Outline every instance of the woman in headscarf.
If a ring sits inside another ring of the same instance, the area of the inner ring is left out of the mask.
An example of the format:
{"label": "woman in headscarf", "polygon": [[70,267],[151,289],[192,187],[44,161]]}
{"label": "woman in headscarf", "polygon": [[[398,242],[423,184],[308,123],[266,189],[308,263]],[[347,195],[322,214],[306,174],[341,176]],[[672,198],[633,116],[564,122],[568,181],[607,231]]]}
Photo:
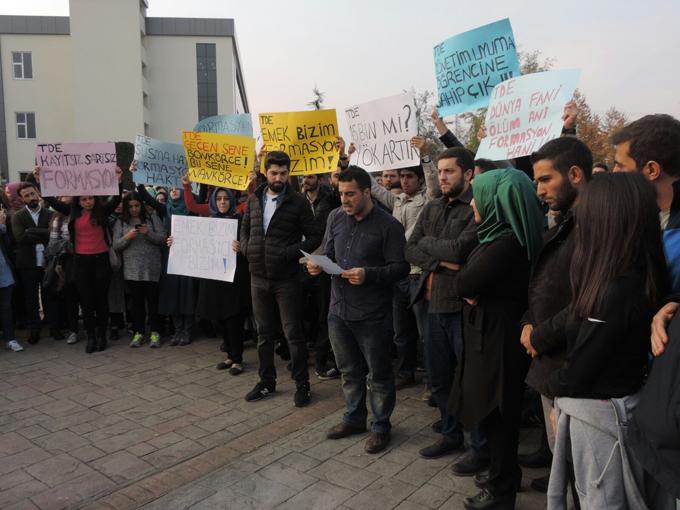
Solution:
{"label": "woman in headscarf", "polygon": [[[179,275],[167,274],[167,249],[164,254],[163,273],[160,284],[159,314],[172,317],[175,332],[170,344],[172,346],[191,344],[192,339],[198,280],[192,277]],[[179,188],[171,188],[165,210],[166,231],[169,232],[168,247],[171,243],[172,229],[172,215],[186,216],[191,215],[185,204],[183,190]]]}
{"label": "woman in headscarf", "polygon": [[530,268],[542,245],[543,215],[532,182],[523,172],[513,169],[497,169],[475,176],[472,186],[474,199],[472,205],[478,229],[479,244],[460,271],[456,281],[457,295],[464,299],[463,322],[464,343],[462,369],[457,371],[457,379],[451,393],[450,408],[467,428],[478,424],[487,437],[490,457],[489,475],[480,493],[465,500],[465,507],[474,509],[499,508],[514,508],[516,493],[521,481],[521,471],[517,462],[517,449],[521,415],[524,380],[529,366],[530,358],[520,344],[520,320],[527,304],[527,291]]}
{"label": "woman in headscarf", "polygon": [[[228,354],[226,360],[217,365],[218,370],[228,369],[231,375],[239,375],[243,370],[244,323],[250,307],[250,284],[247,260],[237,250],[237,265],[233,283],[207,279],[200,279],[196,312],[199,317],[219,323],[222,331],[224,351]],[[203,216],[208,216],[212,218],[234,219],[238,221],[240,230],[241,215],[236,212],[237,205],[235,196],[230,189],[219,187],[214,189],[207,204],[197,204],[191,195],[189,181],[185,177],[184,186],[184,196],[188,210]]]}

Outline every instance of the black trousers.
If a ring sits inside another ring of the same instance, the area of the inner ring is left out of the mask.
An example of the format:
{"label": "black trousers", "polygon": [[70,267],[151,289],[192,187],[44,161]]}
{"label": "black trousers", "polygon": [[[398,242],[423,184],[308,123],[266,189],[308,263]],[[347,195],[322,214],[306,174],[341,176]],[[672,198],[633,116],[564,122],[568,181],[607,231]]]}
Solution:
{"label": "black trousers", "polygon": [[58,292],[50,291],[46,291],[48,299],[50,311],[50,315],[54,315],[57,320],[57,324],[60,329],[67,329],[73,332],[78,332],[78,311],[79,304],[77,287],[74,282],[69,282]]}
{"label": "black trousers", "polygon": [[3,338],[6,343],[15,340],[14,320],[13,315],[12,296],[14,285],[8,285],[10,286],[0,288],[0,325],[3,331]]}
{"label": "black trousers", "polygon": [[41,330],[40,307],[42,295],[42,303],[45,316],[49,323],[50,327],[56,327],[51,313],[49,299],[46,293],[42,287],[42,283],[44,275],[44,269],[39,267],[33,268],[23,268],[19,270],[21,276],[20,280],[23,288],[24,305],[27,329],[31,332],[38,332]]}
{"label": "black trousers", "polygon": [[492,494],[500,496],[515,492],[522,473],[517,461],[517,454],[521,421],[524,386],[524,380],[530,364],[530,358],[521,350],[521,344],[510,345],[506,342],[506,350],[502,397],[502,407],[496,407],[480,424],[480,429],[486,435],[490,458],[489,479],[487,486]]}
{"label": "black trousers", "polygon": [[292,377],[297,384],[306,383],[309,379],[307,362],[308,354],[301,321],[302,307],[302,295],[300,282],[297,276],[282,280],[271,280],[251,275],[251,290],[253,311],[258,331],[258,340],[259,374],[261,382],[274,383],[277,377],[274,361],[275,342],[278,336],[278,322],[275,317],[278,316],[285,336],[288,342],[291,358]]}
{"label": "black trousers", "polygon": [[243,361],[244,339],[245,334],[244,325],[246,314],[237,314],[226,319],[219,321],[228,358],[235,363],[241,364]]}
{"label": "black trousers", "polygon": [[313,341],[315,350],[315,360],[316,370],[320,372],[326,370],[329,364],[335,367],[335,362],[329,337],[328,324],[328,318],[331,290],[331,280],[330,275],[323,273],[317,276],[311,276],[304,271],[301,276],[302,287],[304,295],[305,310],[304,315],[309,320],[309,339]]}
{"label": "black trousers", "polygon": [[126,283],[130,292],[132,304],[133,332],[144,334],[147,316],[148,316],[149,327],[151,332],[158,332],[160,328],[158,312],[159,288],[158,282],[144,281],[135,281],[127,280]]}
{"label": "black trousers", "polygon": [[111,275],[111,270],[108,253],[91,255],[75,255],[75,279],[81,303],[85,328],[89,337],[93,338],[97,333],[103,340],[105,337],[108,319],[108,291]]}

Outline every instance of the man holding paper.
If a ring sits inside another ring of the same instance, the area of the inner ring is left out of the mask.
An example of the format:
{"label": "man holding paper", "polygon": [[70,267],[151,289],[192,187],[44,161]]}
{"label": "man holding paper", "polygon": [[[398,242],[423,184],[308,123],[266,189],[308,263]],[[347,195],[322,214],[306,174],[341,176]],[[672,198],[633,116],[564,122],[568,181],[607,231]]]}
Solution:
{"label": "man holding paper", "polygon": [[[394,377],[391,365],[391,287],[408,274],[410,267],[404,258],[405,238],[403,226],[387,212],[375,206],[371,198],[371,180],[366,171],[356,166],[352,166],[338,175],[342,208],[329,217],[326,233],[325,255],[344,270],[341,274],[332,276],[331,304],[328,319],[330,339],[342,377],[342,384],[347,408],[341,423],[330,429],[327,435],[328,439],[339,439],[366,431],[367,410],[366,401],[368,397],[373,417],[370,434],[364,449],[369,453],[378,453],[388,446],[390,439],[390,419],[396,400]],[[321,274],[322,266],[315,264],[314,259],[331,272],[337,272],[327,260],[313,258],[306,264],[311,275]]]}

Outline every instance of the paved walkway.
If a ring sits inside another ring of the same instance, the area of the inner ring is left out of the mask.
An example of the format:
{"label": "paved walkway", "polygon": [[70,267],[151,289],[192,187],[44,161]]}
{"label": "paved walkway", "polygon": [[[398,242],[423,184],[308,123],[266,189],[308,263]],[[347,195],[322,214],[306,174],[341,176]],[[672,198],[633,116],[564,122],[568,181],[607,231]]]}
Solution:
{"label": "paved walkway", "polygon": [[[362,451],[366,435],[335,441],[324,440],[326,429],[338,421],[343,405],[338,381],[319,382],[314,376],[312,406],[296,410],[292,403],[294,387],[281,361],[278,393],[262,402],[246,403],[242,397],[257,382],[256,353],[250,344],[246,351],[246,372],[236,378],[213,368],[222,359],[217,340],[201,340],[189,346],[130,349],[120,340],[104,353],[85,354],[83,342],[72,346],[46,339],[20,353],[0,352],[0,509],[181,509],[268,509],[386,509],[462,508],[462,497],[475,492],[471,480],[452,477],[449,468],[456,457],[425,461],[416,452],[435,437],[428,426],[436,419],[436,411],[418,400],[421,387],[400,391],[393,421],[393,446],[381,455],[371,456]],[[528,479],[543,473],[525,472],[524,489],[517,500],[519,509],[542,509],[545,498],[527,489]],[[535,430],[523,443],[535,442]]]}

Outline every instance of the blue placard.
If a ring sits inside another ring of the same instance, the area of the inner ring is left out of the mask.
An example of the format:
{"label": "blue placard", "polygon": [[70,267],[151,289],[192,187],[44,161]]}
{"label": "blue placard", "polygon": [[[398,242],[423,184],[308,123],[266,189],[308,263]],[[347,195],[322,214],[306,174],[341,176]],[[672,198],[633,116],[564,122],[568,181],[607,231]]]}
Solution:
{"label": "blue placard", "polygon": [[434,58],[438,92],[438,100],[437,107],[440,115],[445,116],[474,110],[488,105],[493,88],[498,84],[510,78],[520,76],[520,67],[510,20],[507,18],[449,38],[434,48]]}
{"label": "blue placard", "polygon": [[182,188],[182,178],[187,172],[186,156],[183,145],[164,142],[142,135],[137,135],[135,143],[135,151],[136,171],[132,173],[135,183],[157,186],[163,186],[173,188]]}
{"label": "blue placard", "polygon": [[221,115],[209,117],[202,120],[194,126],[193,131],[200,132],[230,134],[252,137],[253,135],[251,114],[230,114],[228,115]]}

